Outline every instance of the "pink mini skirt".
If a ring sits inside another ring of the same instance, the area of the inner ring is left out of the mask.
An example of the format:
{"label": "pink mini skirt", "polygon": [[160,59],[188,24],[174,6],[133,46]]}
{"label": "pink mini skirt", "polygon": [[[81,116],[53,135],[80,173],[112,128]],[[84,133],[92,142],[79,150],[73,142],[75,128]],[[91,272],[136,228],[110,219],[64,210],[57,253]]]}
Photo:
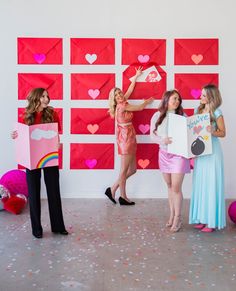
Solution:
{"label": "pink mini skirt", "polygon": [[160,149],[159,152],[159,167],[162,173],[190,173],[190,160],[178,155],[168,153],[167,151]]}

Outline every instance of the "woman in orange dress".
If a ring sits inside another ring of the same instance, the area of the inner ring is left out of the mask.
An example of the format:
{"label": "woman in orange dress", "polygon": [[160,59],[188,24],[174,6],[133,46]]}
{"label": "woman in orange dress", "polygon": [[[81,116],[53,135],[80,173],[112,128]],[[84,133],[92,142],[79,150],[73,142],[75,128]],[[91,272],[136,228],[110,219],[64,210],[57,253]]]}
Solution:
{"label": "woman in orange dress", "polygon": [[109,112],[112,118],[116,118],[116,132],[118,149],[118,153],[121,157],[120,171],[119,176],[117,180],[112,187],[108,187],[105,192],[105,195],[116,205],[115,194],[118,188],[120,188],[120,194],[119,201],[120,205],[135,205],[135,202],[129,200],[126,193],[126,180],[131,176],[136,173],[136,151],[137,147],[136,140],[136,134],[132,122],[133,115],[132,111],[140,111],[144,109],[147,105],[153,101],[153,98],[146,99],[144,102],[139,105],[132,105],[127,102],[127,100],[133,92],[137,78],[142,74],[142,69],[140,66],[136,71],[136,73],[126,93],[123,93],[121,89],[117,88],[113,88],[110,92],[109,97]]}

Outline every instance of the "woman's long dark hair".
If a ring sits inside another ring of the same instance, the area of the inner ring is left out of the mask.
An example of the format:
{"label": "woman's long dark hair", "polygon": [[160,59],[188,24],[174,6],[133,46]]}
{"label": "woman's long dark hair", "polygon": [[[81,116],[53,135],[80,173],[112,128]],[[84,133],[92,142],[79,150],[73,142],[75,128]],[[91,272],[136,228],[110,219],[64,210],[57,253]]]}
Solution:
{"label": "woman's long dark hair", "polygon": [[179,104],[178,108],[175,111],[175,113],[179,115],[183,115],[184,113],[182,105],[182,98],[179,92],[175,89],[167,91],[163,94],[163,95],[161,103],[158,109],[159,112],[160,110],[160,115],[155,125],[155,128],[153,132],[156,132],[157,128],[163,121],[167,114],[168,109],[168,105],[170,97],[174,94],[178,94],[180,103]]}
{"label": "woman's long dark hair", "polygon": [[[47,91],[46,89],[42,88],[35,88],[30,91],[27,97],[28,103],[28,104],[25,110],[24,116],[24,120],[27,125],[31,125],[34,124],[35,119],[35,115],[39,106],[40,106],[40,99],[45,91]],[[50,123],[54,121],[53,118],[53,109],[51,106],[47,106],[47,107],[43,109],[42,114],[42,118],[41,122],[44,123]],[[50,100],[49,96],[48,94],[49,102]]]}

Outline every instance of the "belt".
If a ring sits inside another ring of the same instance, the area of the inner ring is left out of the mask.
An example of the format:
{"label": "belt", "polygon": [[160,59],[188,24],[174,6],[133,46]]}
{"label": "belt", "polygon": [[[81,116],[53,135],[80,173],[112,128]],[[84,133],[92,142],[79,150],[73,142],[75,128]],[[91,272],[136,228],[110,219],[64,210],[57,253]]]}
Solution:
{"label": "belt", "polygon": [[132,122],[129,122],[125,123],[117,123],[118,126],[125,126],[132,125]]}

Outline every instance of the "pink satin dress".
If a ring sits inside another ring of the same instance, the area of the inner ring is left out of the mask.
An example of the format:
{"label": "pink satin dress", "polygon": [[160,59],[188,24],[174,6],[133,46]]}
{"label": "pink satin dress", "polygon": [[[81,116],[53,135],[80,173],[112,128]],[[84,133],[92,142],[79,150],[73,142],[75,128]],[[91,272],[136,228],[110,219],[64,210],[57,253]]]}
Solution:
{"label": "pink satin dress", "polygon": [[129,111],[126,111],[125,108],[128,103],[129,102],[125,101],[117,104],[116,111],[117,131],[116,133],[117,137],[118,153],[120,155],[131,154],[135,154],[137,149],[136,137],[136,133],[132,123],[133,115],[133,113]]}

